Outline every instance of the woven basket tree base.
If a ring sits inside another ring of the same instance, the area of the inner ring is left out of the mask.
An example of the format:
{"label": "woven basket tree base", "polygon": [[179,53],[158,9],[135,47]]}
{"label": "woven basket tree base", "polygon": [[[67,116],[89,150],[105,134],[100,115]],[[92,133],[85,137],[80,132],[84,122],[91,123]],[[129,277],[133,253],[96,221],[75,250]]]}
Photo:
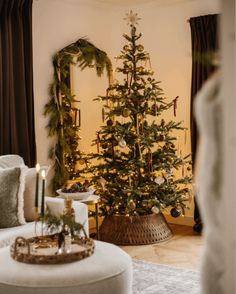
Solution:
{"label": "woven basket tree base", "polygon": [[112,243],[119,245],[140,245],[156,243],[162,242],[167,240],[172,237],[172,232],[162,213],[157,213],[159,214],[155,214],[140,216],[132,216],[114,215],[105,217],[102,224],[100,228],[100,240],[107,242]]}

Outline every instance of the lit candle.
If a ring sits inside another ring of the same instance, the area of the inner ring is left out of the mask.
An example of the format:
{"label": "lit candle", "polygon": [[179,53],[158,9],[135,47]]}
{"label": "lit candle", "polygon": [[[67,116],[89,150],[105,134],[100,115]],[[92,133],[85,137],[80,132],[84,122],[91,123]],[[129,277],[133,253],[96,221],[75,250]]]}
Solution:
{"label": "lit candle", "polygon": [[40,166],[38,162],[36,165],[36,181],[35,196],[35,211],[38,212],[38,197],[39,181],[39,176]]}
{"label": "lit candle", "polygon": [[41,207],[41,217],[45,216],[44,215],[45,197],[45,181],[46,175],[45,170],[42,170],[41,174],[42,178],[42,192]]}

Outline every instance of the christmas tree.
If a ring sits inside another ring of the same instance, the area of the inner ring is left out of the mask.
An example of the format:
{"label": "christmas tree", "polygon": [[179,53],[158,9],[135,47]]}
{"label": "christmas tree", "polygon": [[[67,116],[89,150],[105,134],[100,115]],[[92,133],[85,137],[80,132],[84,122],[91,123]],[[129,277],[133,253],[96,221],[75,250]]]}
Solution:
{"label": "christmas tree", "polygon": [[148,67],[150,63],[149,55],[140,42],[141,34],[136,33],[136,25],[139,17],[131,11],[126,18],[131,29],[130,35],[124,34],[126,42],[118,59],[123,64],[115,70],[124,77],[122,82],[115,82],[108,88],[105,96],[99,96],[96,100],[103,101],[103,118],[106,122],[97,133],[97,137],[94,143],[97,147],[97,153],[91,154],[90,159],[96,159],[96,163],[89,169],[93,174],[92,179],[95,185],[96,192],[101,198],[100,208],[101,214],[106,216],[115,215],[138,216],[157,213],[170,206],[172,215],[176,217],[183,213],[186,207],[186,201],[189,197],[189,190],[188,185],[191,181],[191,177],[183,175],[177,178],[178,170],[189,164],[188,156],[183,158],[177,155],[176,138],[173,134],[173,130],[184,130],[180,122],[171,121],[167,122],[161,118],[162,112],[173,107],[175,116],[177,98],[167,103],[163,91],[153,76],[153,71]]}

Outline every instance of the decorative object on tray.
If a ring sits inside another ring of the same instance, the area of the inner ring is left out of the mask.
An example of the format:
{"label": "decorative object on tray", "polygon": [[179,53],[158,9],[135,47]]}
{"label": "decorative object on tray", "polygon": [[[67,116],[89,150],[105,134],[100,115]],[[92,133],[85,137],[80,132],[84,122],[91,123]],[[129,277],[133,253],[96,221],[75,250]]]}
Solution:
{"label": "decorative object on tray", "polygon": [[88,182],[85,181],[83,184],[79,182],[74,183],[71,185],[63,187],[63,188],[56,191],[59,195],[60,197],[65,198],[70,198],[76,200],[83,200],[88,198],[95,190],[89,187],[88,186]]}

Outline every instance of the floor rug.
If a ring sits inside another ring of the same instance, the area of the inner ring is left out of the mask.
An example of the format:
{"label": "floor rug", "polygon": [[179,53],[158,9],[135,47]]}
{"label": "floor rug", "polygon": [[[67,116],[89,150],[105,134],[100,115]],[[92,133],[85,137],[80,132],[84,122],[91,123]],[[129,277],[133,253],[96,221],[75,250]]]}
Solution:
{"label": "floor rug", "polygon": [[200,273],[188,269],[180,268],[173,267],[164,265],[151,263],[137,260],[133,260],[133,294],[200,294]]}

